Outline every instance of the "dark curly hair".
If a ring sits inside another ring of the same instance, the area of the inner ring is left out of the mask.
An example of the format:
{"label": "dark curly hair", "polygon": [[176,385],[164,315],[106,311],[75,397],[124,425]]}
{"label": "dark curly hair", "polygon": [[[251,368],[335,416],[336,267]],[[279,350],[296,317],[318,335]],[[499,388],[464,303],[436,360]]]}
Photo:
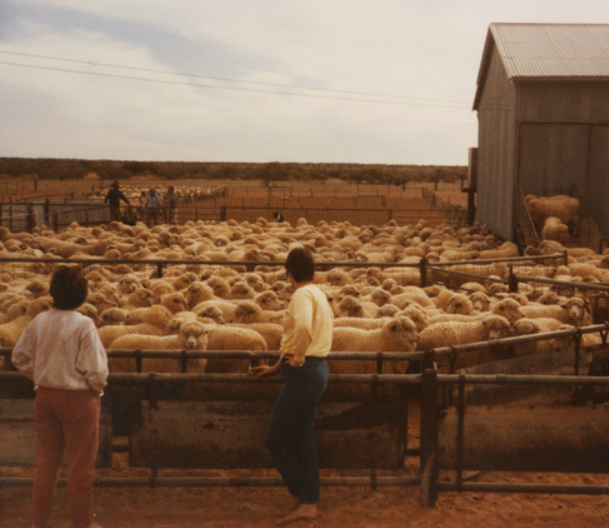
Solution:
{"label": "dark curly hair", "polygon": [[288,255],[285,263],[286,271],[290,272],[292,276],[297,283],[309,282],[313,281],[315,270],[315,264],[313,254],[307,249],[303,247],[296,247],[291,250]]}
{"label": "dark curly hair", "polygon": [[55,271],[51,279],[49,292],[53,299],[55,307],[62,310],[74,310],[83,304],[87,298],[88,292],[87,282],[79,267],[71,267],[62,267]]}

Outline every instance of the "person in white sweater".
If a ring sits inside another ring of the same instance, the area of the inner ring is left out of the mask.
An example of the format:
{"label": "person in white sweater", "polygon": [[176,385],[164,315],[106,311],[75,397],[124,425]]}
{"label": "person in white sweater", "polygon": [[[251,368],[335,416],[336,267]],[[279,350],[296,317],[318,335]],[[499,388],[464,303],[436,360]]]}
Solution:
{"label": "person in white sweater", "polygon": [[286,524],[294,521],[315,519],[318,515],[317,504],[319,500],[319,477],[317,443],[315,428],[315,420],[320,400],[328,383],[329,371],[325,359],[331,349],[333,322],[333,313],[325,295],[313,282],[315,267],[313,256],[306,248],[298,247],[291,250],[286,260],[286,275],[294,290],[289,306],[284,317],[284,334],[281,342],[279,360],[272,366],[251,367],[250,372],[257,377],[274,374],[280,371],[285,382],[276,400],[266,437],[265,446],[282,477],[294,502],[293,510],[278,519],[277,524]]}
{"label": "person in white sweater", "polygon": [[53,298],[53,308],[36,316],[25,329],[12,351],[11,360],[15,367],[33,381],[36,393],[35,404],[35,421],[36,425],[35,456],[36,464],[32,500],[33,528],[46,527],[51,515],[56,485],[64,451],[66,455],[70,520],[73,527],[95,528],[100,526],[93,521],[92,504],[96,457],[98,452],[101,398],[109,374],[107,356],[93,321],[75,310],[85,302],[88,292],[87,281],[77,267],[62,267],[53,274],[50,284],[50,293]]}

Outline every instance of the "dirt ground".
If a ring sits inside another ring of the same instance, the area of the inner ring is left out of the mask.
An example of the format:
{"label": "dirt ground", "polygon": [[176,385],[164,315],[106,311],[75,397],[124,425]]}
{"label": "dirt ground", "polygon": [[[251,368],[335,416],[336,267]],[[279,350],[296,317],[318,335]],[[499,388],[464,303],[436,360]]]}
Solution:
{"label": "dirt ground", "polygon": [[[432,527],[439,528],[470,527],[542,527],[595,528],[609,526],[607,515],[609,499],[603,496],[551,495],[543,494],[441,493],[435,507],[421,507],[419,487],[380,487],[375,490],[365,487],[325,487],[321,489],[320,516],[317,520],[295,522],[291,526],[323,528],[347,527],[354,528]],[[106,528],[176,528],[269,527],[285,509],[288,494],[280,487],[256,488],[252,487],[160,488],[102,488],[95,491],[94,508],[97,522]],[[0,488],[0,527],[5,528],[26,528],[30,526],[29,513],[30,490],[26,488]],[[500,474],[482,476],[478,481],[510,483],[518,482],[537,483],[602,484],[609,483],[605,476],[578,475],[560,479],[546,474]],[[68,528],[66,488],[58,488],[52,527]]]}

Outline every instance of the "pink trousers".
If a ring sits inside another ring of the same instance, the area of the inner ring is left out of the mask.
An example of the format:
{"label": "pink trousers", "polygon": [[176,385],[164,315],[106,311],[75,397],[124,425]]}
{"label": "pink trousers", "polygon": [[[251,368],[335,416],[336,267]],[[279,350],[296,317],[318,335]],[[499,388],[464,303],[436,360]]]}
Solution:
{"label": "pink trousers", "polygon": [[101,399],[91,391],[62,390],[39,388],[36,395],[35,408],[36,435],[35,446],[35,458],[36,462],[32,501],[33,513],[33,525],[37,527],[46,526],[51,515],[57,481],[64,452],[66,453],[69,510],[72,527],[85,527],[92,523],[92,503],[95,474],[95,462],[98,449]]}

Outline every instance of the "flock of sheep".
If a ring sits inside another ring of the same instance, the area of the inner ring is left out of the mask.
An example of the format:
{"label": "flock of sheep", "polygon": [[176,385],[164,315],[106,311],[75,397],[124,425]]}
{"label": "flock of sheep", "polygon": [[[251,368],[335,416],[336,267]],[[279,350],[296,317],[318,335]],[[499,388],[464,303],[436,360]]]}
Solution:
{"label": "flock of sheep", "polygon": [[[193,350],[278,350],[282,334],[282,318],[292,292],[281,265],[292,246],[303,245],[315,253],[316,262],[344,264],[317,272],[315,280],[325,292],[336,314],[332,351],[406,352],[584,326],[592,322],[587,298],[551,287],[522,285],[518,293],[509,293],[506,285],[493,279],[507,279],[509,267],[503,262],[458,265],[460,260],[497,259],[518,256],[518,248],[477,225],[472,227],[432,226],[423,220],[414,225],[395,224],[357,226],[344,222],[310,224],[302,218],[294,225],[259,219],[255,222],[188,222],[183,225],[146,227],[142,222],[130,227],[118,222],[87,228],[74,223],[58,234],[45,226],[37,226],[32,233],[14,233],[0,226],[0,257],[42,259],[87,259],[85,271],[91,291],[81,311],[95,321],[106,349]],[[12,348],[33,316],[52,307],[47,287],[56,262],[31,261],[26,263],[5,262],[0,269],[0,347]],[[568,264],[514,265],[516,274],[574,281],[609,282],[609,257],[586,249],[570,250]],[[428,275],[430,286],[420,287],[419,261],[424,257],[429,263],[454,262],[454,268],[484,277],[476,281],[464,278],[447,280],[444,275]],[[189,360],[189,372],[247,372],[250,360],[214,358]],[[516,346],[515,355],[540,353],[570,346],[564,340],[554,339]],[[332,373],[363,373],[377,370],[373,362],[330,360]],[[143,360],[143,371],[180,372],[180,360],[152,358]],[[456,369],[494,359],[487,349],[459,358]],[[134,359],[111,357],[111,371],[135,371]],[[402,373],[409,367],[406,361],[384,361],[383,372]],[[147,260],[186,260],[179,264],[167,264],[159,277],[156,265],[146,264]],[[537,251],[554,253],[563,249],[559,242],[545,242]],[[585,346],[597,344],[596,337],[586,336]],[[228,265],[209,261],[244,262]],[[112,264],[98,259],[122,260]]]}
{"label": "flock of sheep", "polygon": [[525,201],[533,221],[540,232],[542,240],[547,240],[566,241],[572,234],[576,236],[580,211],[580,203],[578,199],[565,195],[557,195],[546,197],[538,197],[534,195],[526,195]]}

